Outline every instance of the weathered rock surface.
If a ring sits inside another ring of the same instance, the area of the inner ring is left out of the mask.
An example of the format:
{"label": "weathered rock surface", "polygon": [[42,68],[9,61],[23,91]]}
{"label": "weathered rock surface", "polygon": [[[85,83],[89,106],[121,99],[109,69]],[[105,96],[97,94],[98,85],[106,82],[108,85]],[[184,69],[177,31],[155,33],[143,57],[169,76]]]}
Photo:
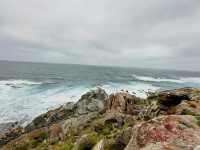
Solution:
{"label": "weathered rock surface", "polygon": [[200,145],[200,129],[198,125],[197,120],[196,118],[192,116],[176,115],[173,115],[169,116],[162,116],[142,123],[133,128],[133,136],[126,148],[125,150],[137,150],[142,149],[149,150],[153,148],[154,149],[164,150],[168,148],[169,149],[179,150],[180,149],[185,150],[189,150],[193,149],[199,145]]}
{"label": "weathered rock surface", "polygon": [[12,122],[4,123],[0,124],[0,147],[8,142],[16,138],[22,134],[23,134],[23,128],[21,126],[22,123],[23,125],[24,121],[21,122]]}
{"label": "weathered rock surface", "polygon": [[107,113],[121,113],[128,114],[137,115],[141,109],[144,105],[144,104],[148,104],[148,101],[144,99],[139,98],[126,92],[121,92],[117,93],[111,94],[106,102],[106,108],[105,108]]}
{"label": "weathered rock surface", "polygon": [[28,125],[24,130],[28,132],[34,129],[50,125],[50,124],[58,122],[64,120],[74,117],[78,117],[81,115],[87,114],[89,113],[101,111],[104,107],[104,103],[106,99],[108,96],[104,90],[99,88],[95,89],[97,90],[93,90],[83,95],[82,96],[78,102],[74,104],[75,103],[67,103],[67,104],[62,106],[57,109],[53,110],[39,116],[33,120],[31,124]]}
{"label": "weathered rock surface", "polygon": [[23,129],[19,127],[15,128],[8,128],[10,129],[0,134],[0,148],[3,144],[4,145],[10,141],[15,139],[21,135],[23,134]]}
{"label": "weathered rock surface", "polygon": [[[179,89],[153,93],[146,99],[137,98],[137,97],[126,92],[121,92],[112,94],[109,96],[101,89],[94,90],[83,95],[77,103],[68,103],[54,110],[52,110],[34,119],[32,123],[27,126],[25,130],[21,129],[16,132],[8,132],[4,138],[0,138],[2,145],[6,144],[3,148],[3,150],[23,150],[27,149],[60,150],[87,150],[91,149],[96,150],[176,150],[198,150],[200,146],[200,89],[190,88]],[[14,133],[20,133],[16,137]]]}
{"label": "weathered rock surface", "polygon": [[85,127],[89,126],[92,121],[96,119],[99,115],[97,112],[93,112],[95,113],[91,113],[79,116],[80,117],[75,117],[65,120],[59,123],[62,125],[62,126],[64,134],[66,134],[72,131],[75,133],[80,133]]}
{"label": "weathered rock surface", "polygon": [[2,134],[9,131],[9,129],[14,128],[18,126],[18,122],[7,122],[9,123],[4,123],[0,124],[0,134]]}
{"label": "weathered rock surface", "polygon": [[104,149],[105,145],[105,141],[103,139],[99,141],[92,149],[93,150],[104,150],[105,148]]}
{"label": "weathered rock surface", "polygon": [[101,139],[93,148],[92,150],[123,150],[126,146],[131,138],[132,134],[132,130],[130,126],[129,128],[124,129],[116,134],[115,135],[115,136],[111,138],[107,138],[107,139],[105,138]]}
{"label": "weathered rock surface", "polygon": [[173,114],[182,115],[199,115],[200,113],[200,91],[199,89],[191,88],[182,88],[180,89],[172,90],[160,92],[158,92],[151,94],[147,99],[152,102],[151,103],[147,108],[146,111],[141,114],[144,119],[147,120],[156,117],[160,115],[169,115]]}
{"label": "weathered rock surface", "polygon": [[[83,95],[77,103],[68,103],[56,109],[48,111],[48,112],[41,115],[37,117],[29,124],[23,129],[18,127],[16,129],[15,127],[10,130],[8,130],[1,135],[0,136],[0,147],[10,141],[16,138],[25,133],[27,133],[39,128],[51,126],[53,124],[70,119],[70,120],[65,122],[73,122],[73,120],[74,119],[83,121],[83,118],[85,118],[85,120],[89,120],[91,116],[90,117],[90,113],[97,112],[98,112],[104,109],[104,103],[108,96],[104,90],[99,88],[95,89],[97,90],[93,90]],[[81,117],[81,115],[84,115],[84,117]],[[76,121],[74,121],[74,122],[78,122]],[[89,114],[88,116],[86,115]]]}
{"label": "weathered rock surface", "polygon": [[97,140],[97,134],[95,133],[88,133],[90,134],[86,134],[82,136],[77,140],[73,149],[71,150],[88,150],[93,148],[97,142],[98,138]]}

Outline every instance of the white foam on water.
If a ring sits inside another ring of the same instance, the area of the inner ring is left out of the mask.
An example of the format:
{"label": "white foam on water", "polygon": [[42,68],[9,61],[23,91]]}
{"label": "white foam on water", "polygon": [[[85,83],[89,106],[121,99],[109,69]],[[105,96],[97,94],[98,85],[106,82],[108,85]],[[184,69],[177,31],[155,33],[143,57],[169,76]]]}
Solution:
{"label": "white foam on water", "polygon": [[[68,87],[64,84],[56,85],[50,88],[46,88],[42,89],[42,83],[38,82],[34,82],[25,80],[9,80],[5,81],[0,81],[0,123],[10,122],[13,121],[30,120],[43,113],[47,111],[51,108],[55,108],[67,102],[78,101],[84,93],[89,91],[93,87],[83,86]],[[131,82],[127,84],[109,82],[109,83],[102,86],[109,95],[114,92],[118,92],[123,89],[136,94],[136,96],[142,97],[146,97],[146,91],[154,91],[159,89],[159,87],[152,86],[151,84]],[[20,88],[12,88],[11,84],[17,86],[24,85]]]}
{"label": "white foam on water", "polygon": [[134,94],[139,97],[144,98],[148,97],[147,96],[146,92],[153,92],[160,89],[160,87],[157,87],[150,84],[140,83],[131,82],[127,84],[117,83],[113,83],[107,84],[102,86],[103,90],[104,88],[108,94],[114,93],[115,92],[119,92],[123,90],[127,91],[132,94]]}
{"label": "white foam on water", "polygon": [[139,76],[134,74],[133,77],[137,79],[138,80],[145,81],[160,82],[168,82],[181,83],[185,83],[182,81],[177,79],[173,79],[161,78],[156,78],[148,76]]}
{"label": "white foam on water", "polygon": [[186,83],[200,83],[200,77],[181,77],[180,80]]}
{"label": "white foam on water", "polygon": [[177,79],[160,78],[157,78],[149,76],[140,76],[133,74],[133,77],[137,79],[138,80],[143,81],[158,82],[166,82],[181,83],[179,84],[184,83],[200,83],[200,77],[181,77]]}
{"label": "white foam on water", "polygon": [[9,87],[16,88],[20,88],[24,86],[34,85],[38,85],[43,83],[41,82],[35,82],[27,80],[1,80],[0,83],[0,88],[5,88]]}
{"label": "white foam on water", "polygon": [[42,84],[42,82],[38,82],[26,80],[1,80],[0,83],[0,85],[12,84],[17,85],[22,85],[20,84],[27,85],[31,85],[38,84]]}
{"label": "white foam on water", "polygon": [[[34,118],[42,113],[46,112],[48,109],[57,107],[68,102],[74,101],[74,102],[78,101],[83,94],[96,87],[93,87],[84,85],[80,85],[69,87],[63,83],[64,84],[54,84],[50,86],[46,85],[43,86],[43,82],[35,82],[27,80],[5,80],[0,82],[0,123],[11,122],[11,121],[30,120]],[[145,76],[133,76],[139,80],[142,80],[141,82],[135,82],[134,81],[126,83],[117,83],[109,82],[101,86],[101,88],[105,89],[108,94],[110,94],[114,92],[118,92],[122,90],[126,90],[130,93],[135,93],[135,95],[139,97],[145,98],[147,97],[146,92],[150,91],[152,92],[160,89],[162,87],[155,86],[148,82],[142,82],[143,81],[162,82],[187,83],[200,83],[200,78],[188,77],[187,78],[173,79],[156,78]]]}
{"label": "white foam on water", "polygon": [[[0,119],[0,123],[2,123],[14,121],[26,120],[30,120],[51,108],[59,107],[61,105],[67,102],[73,101],[77,101],[80,97],[85,92],[89,89],[88,88],[83,86],[78,86],[70,89],[66,87],[62,86],[57,87],[50,89],[44,90],[37,92],[37,89],[36,92],[34,90],[39,88],[31,85],[30,86],[19,88],[12,88],[8,86],[7,88],[0,88]],[[30,82],[25,82],[28,83],[32,83]],[[31,93],[33,91],[34,91],[35,92]]]}

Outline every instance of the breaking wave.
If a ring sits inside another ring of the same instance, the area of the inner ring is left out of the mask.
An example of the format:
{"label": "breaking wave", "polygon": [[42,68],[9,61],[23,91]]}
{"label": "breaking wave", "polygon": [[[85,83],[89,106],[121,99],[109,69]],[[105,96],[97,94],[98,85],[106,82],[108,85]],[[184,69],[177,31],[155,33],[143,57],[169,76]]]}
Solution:
{"label": "breaking wave", "polygon": [[118,92],[124,90],[125,90],[137,96],[142,98],[146,98],[147,96],[147,92],[152,92],[156,91],[160,89],[160,87],[151,85],[152,84],[142,83],[130,82],[126,84],[124,83],[109,83],[102,86],[103,90],[104,88],[108,94],[115,93],[113,92]]}
{"label": "breaking wave", "polygon": [[8,87],[17,88],[21,88],[25,86],[39,85],[46,84],[53,84],[56,82],[41,82],[37,81],[39,82],[35,81],[26,80],[22,80],[18,79],[20,80],[0,80],[0,86],[1,88],[6,87],[4,88]]}
{"label": "breaking wave", "polygon": [[184,83],[200,83],[200,77],[181,77],[177,79],[160,78],[157,78],[149,76],[140,76],[133,74],[133,77],[138,80],[142,81],[157,82],[166,82],[181,83],[179,84]]}
{"label": "breaking wave", "polygon": [[[98,86],[88,84],[80,85],[76,85],[70,86],[65,82],[61,82],[57,84],[43,86],[44,82],[37,82],[26,80],[5,80],[0,82],[0,101],[1,105],[0,106],[0,122],[7,122],[25,120],[30,120],[42,113],[46,112],[50,108],[58,107],[58,106],[70,101],[77,101],[81,96],[81,95]],[[101,87],[105,89],[107,93],[117,92],[123,89],[127,89],[130,93],[134,92],[137,96],[141,97],[145,97],[146,95],[145,91],[154,90],[160,89],[148,83],[140,83],[132,82],[126,83],[108,82],[101,85]]]}
{"label": "breaking wave", "polygon": [[184,77],[180,78],[180,80],[186,83],[200,83],[200,77]]}
{"label": "breaking wave", "polygon": [[95,88],[99,86],[106,90],[108,94],[115,92],[118,92],[122,90],[127,90],[131,93],[133,93],[137,96],[144,98],[146,97],[146,92],[151,92],[162,89],[163,87],[172,83],[179,84],[177,85],[183,86],[192,84],[196,83],[199,87],[200,83],[200,77],[181,77],[176,79],[170,78],[157,78],[149,76],[139,76],[134,74],[133,76],[135,80],[134,81],[130,78],[124,82],[120,82],[113,80],[115,81],[104,82],[98,85],[96,84],[86,83],[80,84],[68,82],[68,80],[57,82],[57,79],[55,84],[48,84],[53,80],[49,80],[49,82],[44,81],[42,82],[38,81],[24,80],[20,79],[14,80],[1,80],[0,83],[0,122],[6,122],[24,120],[24,119],[28,120],[32,119],[42,113],[46,112],[49,108],[53,108],[70,101],[77,101],[80,97],[83,94],[91,89]]}
{"label": "breaking wave", "polygon": [[29,85],[42,84],[42,82],[35,82],[27,80],[1,80],[0,83],[0,85]]}

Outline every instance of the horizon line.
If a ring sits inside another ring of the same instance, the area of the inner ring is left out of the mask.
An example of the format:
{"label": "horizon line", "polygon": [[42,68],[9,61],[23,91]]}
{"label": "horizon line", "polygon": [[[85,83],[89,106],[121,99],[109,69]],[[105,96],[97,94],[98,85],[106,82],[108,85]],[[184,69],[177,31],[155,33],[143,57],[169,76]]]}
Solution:
{"label": "horizon line", "polygon": [[21,61],[17,60],[8,60],[0,59],[1,62],[9,62],[13,63],[11,62],[24,63],[40,64],[45,64],[60,65],[73,65],[88,66],[98,67],[113,68],[128,68],[132,69],[130,68],[135,69],[133,68],[138,69],[145,69],[158,70],[173,71],[177,71],[192,72],[196,72],[200,73],[200,71],[194,70],[188,70],[178,69],[162,68],[154,68],[146,67],[130,66],[125,66],[109,65],[103,65],[89,64],[69,63],[64,63],[48,62],[29,61],[25,60],[26,61],[20,60]]}

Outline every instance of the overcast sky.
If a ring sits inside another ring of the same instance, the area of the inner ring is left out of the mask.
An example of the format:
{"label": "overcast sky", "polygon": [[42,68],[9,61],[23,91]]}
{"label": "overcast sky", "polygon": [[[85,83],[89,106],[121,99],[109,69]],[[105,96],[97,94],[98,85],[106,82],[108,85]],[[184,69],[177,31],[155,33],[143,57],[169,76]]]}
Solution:
{"label": "overcast sky", "polygon": [[63,63],[88,64],[97,65],[130,66],[140,67],[161,68],[193,70],[200,70],[200,0],[0,0],[0,60],[10,60],[25,61],[42,62]]}

